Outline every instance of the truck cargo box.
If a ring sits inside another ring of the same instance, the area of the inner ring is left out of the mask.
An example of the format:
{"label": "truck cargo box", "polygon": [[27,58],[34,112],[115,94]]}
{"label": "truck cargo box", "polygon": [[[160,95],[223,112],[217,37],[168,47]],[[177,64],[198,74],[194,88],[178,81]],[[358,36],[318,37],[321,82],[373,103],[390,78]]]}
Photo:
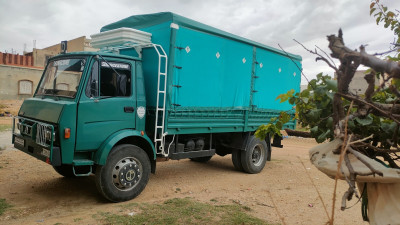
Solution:
{"label": "truck cargo box", "polygon": [[[294,88],[297,93],[300,89],[301,65],[301,57],[240,37],[206,25],[169,12],[162,13],[133,16],[105,26],[100,30],[103,32],[125,27],[151,33],[151,41],[162,46],[168,57],[164,131],[170,134],[207,133],[230,132],[244,132],[256,130],[259,125],[267,123],[271,117],[277,116],[280,111],[290,111],[292,106],[287,103],[280,104],[276,97]],[[147,104],[147,126],[154,129],[155,111],[157,103],[158,63],[158,56],[154,50],[144,48],[141,54],[144,74]],[[131,49],[120,50],[120,54],[132,55],[136,56],[136,52]],[[294,128],[296,122],[293,121],[286,126]],[[159,107],[163,107],[161,102]]]}

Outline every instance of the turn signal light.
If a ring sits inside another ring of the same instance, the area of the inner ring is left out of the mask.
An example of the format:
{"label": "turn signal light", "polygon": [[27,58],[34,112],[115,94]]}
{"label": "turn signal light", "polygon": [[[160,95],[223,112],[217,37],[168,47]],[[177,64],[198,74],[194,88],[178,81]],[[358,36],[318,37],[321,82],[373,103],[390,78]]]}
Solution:
{"label": "turn signal light", "polygon": [[65,128],[64,131],[64,137],[65,139],[69,139],[70,138],[70,134],[71,132],[70,128]]}

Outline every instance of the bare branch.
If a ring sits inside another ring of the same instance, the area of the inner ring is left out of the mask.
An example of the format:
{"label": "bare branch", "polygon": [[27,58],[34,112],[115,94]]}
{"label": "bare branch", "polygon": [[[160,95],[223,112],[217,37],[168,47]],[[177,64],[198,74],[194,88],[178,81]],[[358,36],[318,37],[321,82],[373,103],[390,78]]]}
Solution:
{"label": "bare branch", "polygon": [[292,58],[293,57],[289,57],[289,54],[282,48],[280,44],[277,45],[280,47],[280,48],[288,57],[296,66],[299,70],[304,78],[306,79],[307,83],[310,83],[306,75],[304,74],[303,69],[302,69],[297,65]]}

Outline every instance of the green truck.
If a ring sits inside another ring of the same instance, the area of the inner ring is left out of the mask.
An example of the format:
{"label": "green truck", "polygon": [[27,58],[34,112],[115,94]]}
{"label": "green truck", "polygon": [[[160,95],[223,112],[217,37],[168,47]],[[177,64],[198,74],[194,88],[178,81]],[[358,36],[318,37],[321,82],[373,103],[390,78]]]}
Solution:
{"label": "green truck", "polygon": [[[259,173],[271,156],[271,139],[260,140],[253,135],[259,125],[267,123],[281,111],[291,110],[290,104],[280,104],[274,99],[280,94],[292,89],[298,92],[300,87],[301,57],[237,36],[169,12],[132,16],[103,27],[99,33],[92,36],[92,45],[101,49],[97,52],[80,52],[59,54],[49,60],[33,97],[24,101],[18,114],[14,119],[12,141],[16,148],[53,166],[58,173],[65,177],[88,176],[95,173],[97,189],[109,201],[118,202],[132,199],[141,193],[147,184],[150,173],[156,173],[156,161],[188,159],[199,162],[206,162],[215,154],[223,156],[231,153],[233,165],[237,170],[249,173]],[[295,124],[293,120],[288,126],[293,128]]]}

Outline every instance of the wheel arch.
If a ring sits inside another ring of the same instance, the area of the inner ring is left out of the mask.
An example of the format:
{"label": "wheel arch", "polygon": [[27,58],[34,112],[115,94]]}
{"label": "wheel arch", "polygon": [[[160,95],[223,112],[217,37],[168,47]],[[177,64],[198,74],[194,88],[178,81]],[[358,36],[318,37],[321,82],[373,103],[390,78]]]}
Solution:
{"label": "wheel arch", "polygon": [[99,165],[105,165],[109,154],[113,147],[122,144],[132,144],[137,146],[143,149],[147,154],[150,160],[151,164],[151,172],[154,173],[156,166],[156,154],[154,146],[150,139],[147,135],[141,135],[140,131],[132,130],[122,130],[113,134],[107,138],[96,152],[94,156],[94,162]]}

